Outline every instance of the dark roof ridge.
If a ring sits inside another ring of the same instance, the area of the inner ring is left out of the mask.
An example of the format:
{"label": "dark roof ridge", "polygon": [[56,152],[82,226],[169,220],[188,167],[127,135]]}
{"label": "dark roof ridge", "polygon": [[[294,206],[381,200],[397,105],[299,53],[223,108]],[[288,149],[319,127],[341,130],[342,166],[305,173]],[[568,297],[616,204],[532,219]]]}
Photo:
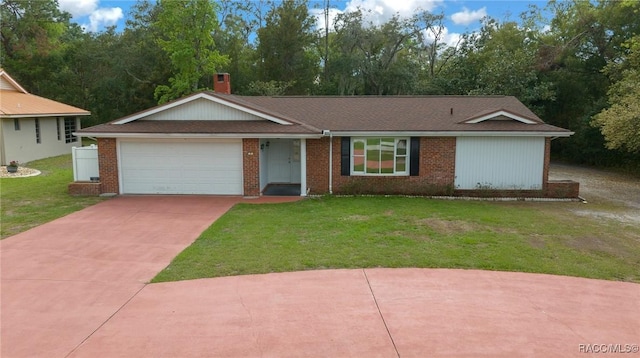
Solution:
{"label": "dark roof ridge", "polygon": [[357,98],[499,98],[516,97],[511,95],[352,95],[354,96],[348,95],[287,95],[265,96],[232,95],[233,96],[243,98],[259,97],[276,98],[305,98],[309,99],[318,98],[342,98],[346,99]]}

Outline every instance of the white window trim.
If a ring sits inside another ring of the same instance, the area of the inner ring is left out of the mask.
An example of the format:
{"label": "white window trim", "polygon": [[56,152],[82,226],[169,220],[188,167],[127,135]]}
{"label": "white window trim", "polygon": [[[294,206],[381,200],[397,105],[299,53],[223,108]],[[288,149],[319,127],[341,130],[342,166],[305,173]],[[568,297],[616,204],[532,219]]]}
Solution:
{"label": "white window trim", "polygon": [[[410,137],[403,137],[385,136],[380,136],[356,137],[351,137],[350,142],[350,176],[410,176],[410,148],[411,144]],[[384,138],[394,138],[394,161],[393,165],[394,173],[367,173],[366,168],[367,139],[381,139]],[[356,140],[364,140],[365,144],[365,167],[364,172],[360,172],[354,171],[354,144]],[[395,172],[397,155],[397,143],[401,140],[406,140],[405,168],[405,172]]]}

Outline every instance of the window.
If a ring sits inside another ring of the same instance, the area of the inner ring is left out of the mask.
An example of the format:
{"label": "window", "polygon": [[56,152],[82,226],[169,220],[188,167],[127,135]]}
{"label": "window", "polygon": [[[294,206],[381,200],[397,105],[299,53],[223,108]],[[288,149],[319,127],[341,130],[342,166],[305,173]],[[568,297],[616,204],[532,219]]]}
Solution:
{"label": "window", "polygon": [[61,131],[60,118],[56,118],[57,137],[57,140],[60,141],[62,136],[61,135]]}
{"label": "window", "polygon": [[76,122],[75,118],[65,118],[64,120],[65,134],[65,143],[69,143],[76,142],[78,141],[77,137],[72,134],[72,133],[76,131]]}
{"label": "window", "polygon": [[19,131],[20,129],[20,122],[18,118],[14,119],[14,129],[15,131]]}
{"label": "window", "polygon": [[41,143],[41,139],[40,126],[39,118],[35,118],[35,125],[36,139],[36,143],[39,144]]}
{"label": "window", "polygon": [[354,138],[352,141],[352,173],[358,175],[408,175],[408,138],[399,138],[384,137],[380,138]]}

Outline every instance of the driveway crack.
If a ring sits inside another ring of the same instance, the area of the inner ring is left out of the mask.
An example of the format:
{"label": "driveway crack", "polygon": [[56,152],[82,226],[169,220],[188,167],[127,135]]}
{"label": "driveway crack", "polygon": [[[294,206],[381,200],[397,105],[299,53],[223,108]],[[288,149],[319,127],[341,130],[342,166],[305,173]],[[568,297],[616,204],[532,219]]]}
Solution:
{"label": "driveway crack", "polygon": [[90,338],[108,322],[118,313],[134,298],[149,284],[146,283],[138,290],[123,304],[114,312],[103,322],[94,330],[77,345],[65,356],[65,358],[70,356]]}
{"label": "driveway crack", "polygon": [[375,304],[378,312],[381,318],[385,328],[393,346],[396,353],[397,357],[400,357],[400,355],[395,342],[384,317],[381,311],[378,303],[374,293],[371,286],[370,282],[365,269],[362,269],[364,275],[368,286]]}

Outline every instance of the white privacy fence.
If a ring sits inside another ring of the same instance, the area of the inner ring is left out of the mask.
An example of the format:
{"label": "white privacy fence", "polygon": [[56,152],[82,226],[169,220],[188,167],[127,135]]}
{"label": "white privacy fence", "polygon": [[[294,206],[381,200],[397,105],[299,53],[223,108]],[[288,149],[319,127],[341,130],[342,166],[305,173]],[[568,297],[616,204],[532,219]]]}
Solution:
{"label": "white privacy fence", "polygon": [[74,177],[74,181],[89,181],[93,178],[99,177],[98,154],[97,146],[93,144],[87,147],[72,147],[72,157]]}

